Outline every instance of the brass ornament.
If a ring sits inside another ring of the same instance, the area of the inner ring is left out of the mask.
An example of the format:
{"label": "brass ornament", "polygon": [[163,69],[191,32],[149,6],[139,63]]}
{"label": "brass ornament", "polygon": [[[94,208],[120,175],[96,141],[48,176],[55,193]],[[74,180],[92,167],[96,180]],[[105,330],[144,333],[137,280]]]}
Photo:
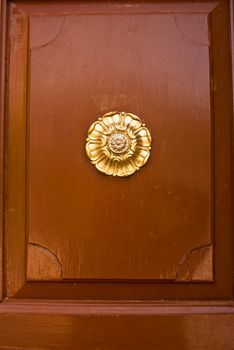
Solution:
{"label": "brass ornament", "polygon": [[91,163],[95,165],[98,170],[108,175],[124,177],[132,174],[146,163],[150,155],[151,136],[149,131],[138,117],[134,114],[122,112],[110,112],[104,115],[91,125],[88,132],[88,136],[86,140],[86,152],[91,161]]}

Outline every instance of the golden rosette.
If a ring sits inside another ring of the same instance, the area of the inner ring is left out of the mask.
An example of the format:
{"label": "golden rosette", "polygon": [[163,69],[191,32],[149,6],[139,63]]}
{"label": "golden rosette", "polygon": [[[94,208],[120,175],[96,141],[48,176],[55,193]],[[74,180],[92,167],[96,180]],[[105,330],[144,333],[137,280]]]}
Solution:
{"label": "golden rosette", "polygon": [[149,131],[138,117],[134,114],[122,112],[109,112],[93,123],[89,129],[86,141],[86,152],[91,161],[91,163],[95,165],[98,170],[108,175],[124,177],[132,174],[146,163],[150,155],[151,136]]}

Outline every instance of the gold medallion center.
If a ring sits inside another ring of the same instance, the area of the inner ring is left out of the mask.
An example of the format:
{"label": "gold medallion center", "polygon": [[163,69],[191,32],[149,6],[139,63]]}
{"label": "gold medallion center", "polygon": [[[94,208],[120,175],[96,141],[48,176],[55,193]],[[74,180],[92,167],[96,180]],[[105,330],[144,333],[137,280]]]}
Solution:
{"label": "gold medallion center", "polygon": [[151,136],[149,131],[139,117],[131,113],[114,111],[105,114],[101,117],[100,117],[90,126],[86,140],[86,152],[91,161],[99,171],[109,175],[123,177],[131,175],[145,165],[150,155],[151,145]]}
{"label": "gold medallion center", "polygon": [[127,136],[122,133],[115,133],[111,135],[108,140],[108,145],[110,149],[112,152],[120,154],[126,152],[129,146],[129,141]]}

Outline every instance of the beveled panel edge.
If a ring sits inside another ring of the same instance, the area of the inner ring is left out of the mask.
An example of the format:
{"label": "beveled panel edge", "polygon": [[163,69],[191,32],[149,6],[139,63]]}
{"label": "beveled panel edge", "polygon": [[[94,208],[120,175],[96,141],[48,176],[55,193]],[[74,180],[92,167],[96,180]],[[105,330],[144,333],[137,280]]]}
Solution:
{"label": "beveled panel edge", "polygon": [[[5,190],[7,194],[5,202],[5,223],[4,227],[5,231],[4,247],[5,251],[4,255],[5,295],[12,295],[21,288],[25,281],[25,240],[26,236],[25,227],[25,210],[26,156],[26,132],[27,98],[27,84],[28,38],[28,17],[13,4],[8,2],[7,11],[7,17],[8,35],[7,44],[8,48],[7,53],[7,81],[6,112],[5,116],[6,120],[6,160],[6,173]],[[18,170],[16,175],[15,169]]]}
{"label": "beveled panel edge", "polygon": [[19,299],[47,299],[56,300],[60,299],[73,300],[131,300],[208,300],[214,300],[218,298],[221,300],[232,300],[232,292],[225,286],[221,288],[213,283],[196,282],[192,283],[184,282],[171,283],[168,281],[162,281],[159,283],[154,283],[151,281],[134,282],[126,281],[82,281],[44,282],[34,281],[36,282],[26,282],[19,290],[8,297]]}
{"label": "beveled panel edge", "polygon": [[[233,115],[232,111],[233,107],[231,74],[233,67],[231,63],[230,41],[230,27],[231,17],[229,5],[230,1],[220,1],[219,5],[213,10],[209,17],[210,22],[211,38],[210,36],[211,44],[210,48],[211,54],[211,84],[212,130],[212,146],[213,152],[212,159],[214,172],[212,180],[214,185],[213,198],[213,223],[214,227],[213,231],[214,251],[214,259],[213,257],[215,279],[219,281],[219,290],[221,291],[224,285],[228,285],[233,298],[233,274],[232,270],[233,262],[233,252],[232,243],[233,229],[232,221],[233,199],[231,195],[232,189],[232,176],[231,169],[233,165],[233,160],[231,150],[233,135],[232,131]],[[220,257],[217,256],[217,249],[220,253]],[[220,259],[221,255],[224,258]]]}
{"label": "beveled panel edge", "polygon": [[63,15],[72,15],[81,14],[86,15],[99,14],[108,15],[121,13],[130,14],[142,13],[147,14],[159,13],[163,14],[178,13],[209,13],[221,2],[226,0],[197,1],[188,2],[185,0],[172,2],[168,1],[163,2],[157,1],[146,1],[147,6],[144,6],[144,1],[139,1],[135,0],[128,3],[123,1],[117,2],[115,7],[113,8],[112,3],[98,0],[92,4],[98,4],[92,11],[87,13],[85,3],[79,2],[69,2],[69,5],[64,2],[56,3],[50,0],[46,2],[47,7],[46,13],[44,9],[45,2],[37,0],[35,1],[27,1],[17,0],[11,2],[27,14],[31,16],[36,16]]}

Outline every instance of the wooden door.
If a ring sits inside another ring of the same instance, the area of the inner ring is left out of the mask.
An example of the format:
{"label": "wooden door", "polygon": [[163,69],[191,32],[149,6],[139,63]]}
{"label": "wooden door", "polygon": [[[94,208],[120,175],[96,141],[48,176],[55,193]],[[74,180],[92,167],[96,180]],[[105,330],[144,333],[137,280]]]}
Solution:
{"label": "wooden door", "polygon": [[138,2],[36,1],[2,1],[2,145],[6,149],[2,155],[2,257],[2,302],[0,306],[0,349],[157,349],[234,349],[232,203],[232,64],[232,4],[227,1]]}

